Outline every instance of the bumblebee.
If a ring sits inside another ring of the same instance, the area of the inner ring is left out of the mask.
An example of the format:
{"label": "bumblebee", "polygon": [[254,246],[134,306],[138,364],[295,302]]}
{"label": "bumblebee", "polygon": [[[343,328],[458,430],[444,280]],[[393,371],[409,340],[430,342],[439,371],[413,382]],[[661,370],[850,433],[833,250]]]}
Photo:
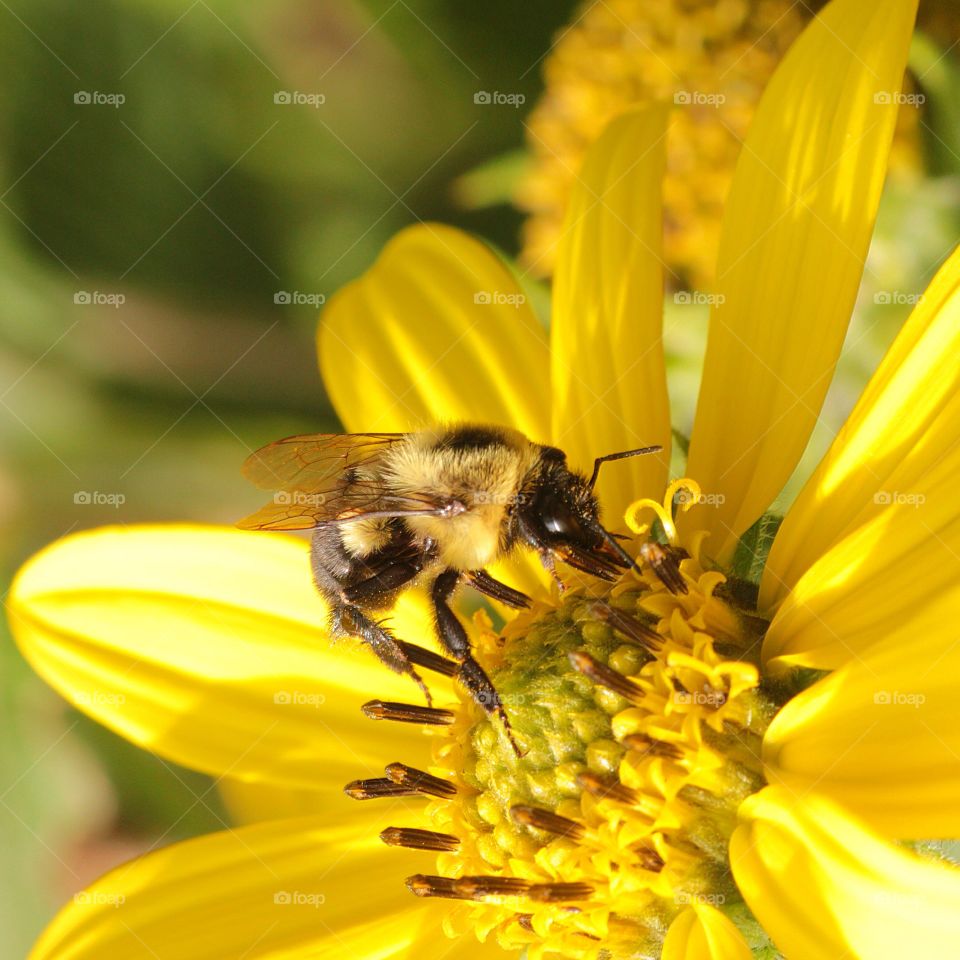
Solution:
{"label": "bumblebee", "polygon": [[[498,715],[512,741],[509,722],[495,687],[473,655],[465,628],[449,606],[454,592],[464,581],[495,601],[517,609],[530,605],[530,597],[492,577],[485,568],[519,546],[536,549],[545,567],[558,579],[556,560],[611,582],[635,561],[601,523],[594,485],[603,462],[659,451],[658,445],[598,457],[590,479],[569,467],[563,450],[533,442],[516,430],[491,425],[455,424],[411,433],[323,434],[290,437],[271,443],[249,456],[243,472],[256,486],[276,491],[272,502],[238,524],[241,528],[265,530],[313,529],[311,559],[315,585],[329,605],[331,634],[360,637],[386,666],[417,681],[430,704],[430,695],[416,665],[456,674],[482,709]],[[418,584],[430,591],[439,643],[453,661],[453,670],[442,670],[448,660],[396,637],[376,616],[390,609],[402,591]]]}

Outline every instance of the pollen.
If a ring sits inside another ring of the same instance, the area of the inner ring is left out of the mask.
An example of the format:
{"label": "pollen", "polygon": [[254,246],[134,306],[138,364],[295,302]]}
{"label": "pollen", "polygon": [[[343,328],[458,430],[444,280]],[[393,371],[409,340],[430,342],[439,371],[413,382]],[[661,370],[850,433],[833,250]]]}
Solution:
{"label": "pollen", "polygon": [[[431,713],[422,719],[434,745],[433,765],[426,772],[391,763],[383,780],[353,782],[347,792],[359,798],[422,795],[430,830],[392,827],[381,836],[385,843],[424,851],[424,871],[406,880],[412,895],[435,900],[449,936],[474,935],[530,957],[625,958],[659,956],[669,923],[688,906],[708,902],[756,934],[731,876],[727,850],[740,802],[763,786],[759,744],[779,704],[760,685],[757,661],[763,623],[739,604],[723,573],[702,567],[695,537],[681,545],[671,520],[674,508],[690,504],[699,491],[684,480],[668,489],[664,504],[640,500],[628,513],[641,563],[614,584],[580,578],[553,603],[538,603],[498,631],[483,611],[474,617],[474,645],[504,704],[522,754],[518,758],[498,719],[485,713],[464,693],[438,724]],[[657,559],[649,563],[640,545],[653,542],[641,518],[646,510],[660,521]],[[409,722],[413,718],[398,705],[377,704],[367,715]]]}
{"label": "pollen", "polygon": [[[523,258],[527,267],[543,276],[551,273],[567,203],[587,148],[616,114],[635,103],[657,101],[675,104],[667,149],[667,168],[664,183],[664,254],[672,287],[710,288],[723,207],[740,148],[761,94],[777,66],[811,17],[811,7],[785,0],[603,0],[589,0],[574,15],[572,23],[560,33],[544,66],[545,93],[527,121],[529,169],[516,190],[516,203],[529,214],[524,227]],[[900,110],[893,166],[912,171],[920,167],[920,126],[916,110]],[[947,46],[956,35],[955,15],[952,33],[942,30]]]}

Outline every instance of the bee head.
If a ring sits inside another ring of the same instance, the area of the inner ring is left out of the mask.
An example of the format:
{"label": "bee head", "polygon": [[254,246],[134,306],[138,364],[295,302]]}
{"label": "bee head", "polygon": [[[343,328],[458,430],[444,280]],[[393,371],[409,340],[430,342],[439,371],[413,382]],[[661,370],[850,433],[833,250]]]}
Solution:
{"label": "bee head", "polygon": [[568,468],[564,452],[547,446],[542,452],[539,470],[524,492],[517,517],[524,541],[542,552],[553,553],[574,567],[605,579],[614,579],[618,571],[633,562],[600,522],[598,501],[591,484],[584,476]]}

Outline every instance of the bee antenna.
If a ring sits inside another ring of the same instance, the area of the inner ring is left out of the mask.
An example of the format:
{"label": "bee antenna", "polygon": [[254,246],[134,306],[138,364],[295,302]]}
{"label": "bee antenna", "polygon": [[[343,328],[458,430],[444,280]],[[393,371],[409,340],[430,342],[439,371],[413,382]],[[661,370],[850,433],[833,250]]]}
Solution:
{"label": "bee antenna", "polygon": [[599,472],[602,465],[607,462],[624,459],[657,452],[663,449],[661,445],[653,445],[640,448],[608,454],[595,459],[592,474],[589,481],[589,489],[593,489],[598,478]]}

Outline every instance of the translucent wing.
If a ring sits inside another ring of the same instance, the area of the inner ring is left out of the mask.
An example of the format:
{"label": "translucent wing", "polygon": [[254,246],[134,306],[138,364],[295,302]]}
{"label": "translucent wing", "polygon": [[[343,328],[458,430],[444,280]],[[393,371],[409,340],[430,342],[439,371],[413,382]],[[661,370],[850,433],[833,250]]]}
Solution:
{"label": "translucent wing", "polygon": [[340,483],[349,470],[366,464],[380,456],[390,445],[404,438],[405,434],[372,433],[368,434],[320,434],[293,436],[270,443],[248,456],[241,470],[249,480],[262,489],[280,491],[318,493],[331,491]]}
{"label": "translucent wing", "polygon": [[453,515],[463,510],[458,503],[441,503],[427,496],[399,496],[384,489],[376,474],[376,461],[390,445],[402,439],[406,434],[318,434],[291,437],[271,443],[252,454],[243,465],[243,473],[257,486],[275,491],[273,501],[236,525],[245,529],[284,530],[308,529],[326,523],[341,523],[364,518],[428,515]]}

